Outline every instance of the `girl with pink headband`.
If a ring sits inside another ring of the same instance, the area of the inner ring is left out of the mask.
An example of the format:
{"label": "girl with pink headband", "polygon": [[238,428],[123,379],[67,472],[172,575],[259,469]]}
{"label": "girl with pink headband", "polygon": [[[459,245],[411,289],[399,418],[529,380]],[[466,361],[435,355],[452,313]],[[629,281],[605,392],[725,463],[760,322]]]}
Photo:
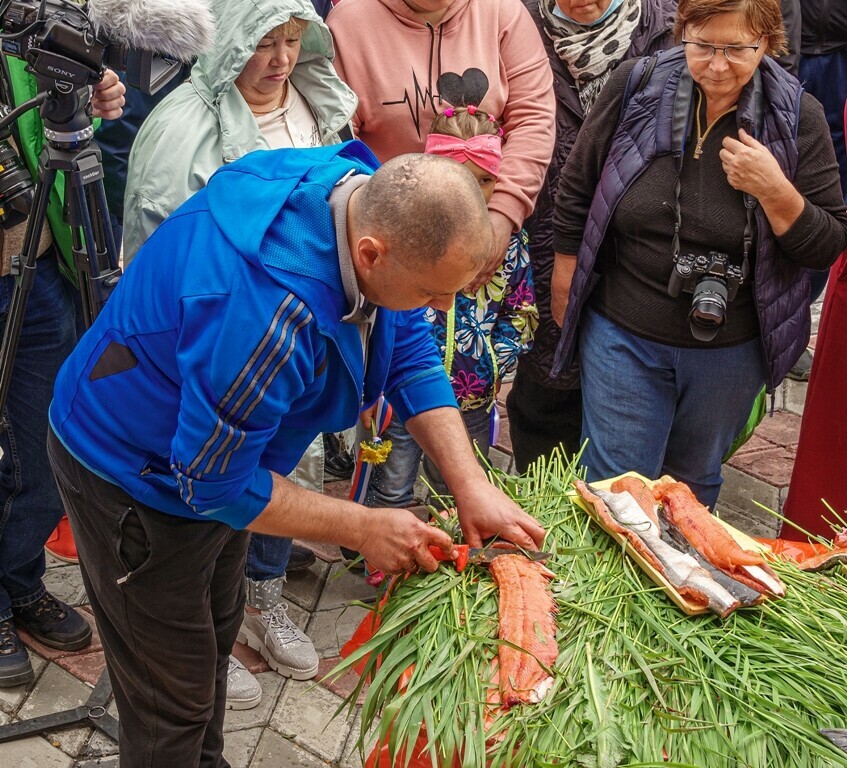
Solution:
{"label": "girl with pink headband", "polygon": [[[433,335],[439,346],[470,438],[476,441],[480,454],[486,457],[494,437],[496,415],[495,398],[504,377],[515,369],[519,356],[529,350],[538,319],[525,230],[511,237],[504,260],[492,279],[473,292],[467,291],[457,295],[452,310],[445,312],[427,308],[426,313],[433,326]],[[464,165],[476,177],[486,203],[491,199],[499,173],[502,156],[503,133],[496,119],[473,105],[449,108],[434,118],[426,143],[426,153],[449,157]],[[418,475],[422,452],[400,421],[393,418],[382,437],[393,442],[385,463],[373,467],[365,499],[366,506],[391,507],[411,506],[415,503],[413,487]],[[437,495],[445,495],[449,492],[435,466],[424,456],[424,474]]]}

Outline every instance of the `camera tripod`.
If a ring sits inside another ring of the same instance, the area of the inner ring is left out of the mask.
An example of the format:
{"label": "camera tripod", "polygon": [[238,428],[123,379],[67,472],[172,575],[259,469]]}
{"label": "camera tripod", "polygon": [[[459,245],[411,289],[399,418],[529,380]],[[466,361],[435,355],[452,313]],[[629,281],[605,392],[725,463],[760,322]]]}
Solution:
{"label": "camera tripod", "polygon": [[[44,125],[45,145],[40,158],[33,202],[26,228],[22,255],[13,258],[12,271],[16,279],[0,350],[0,429],[9,427],[4,413],[28,298],[34,282],[41,233],[46,222],[49,199],[59,171],[65,175],[66,204],[65,219],[71,228],[75,270],[79,285],[85,326],[90,326],[113,290],[121,273],[106,201],[100,150],[91,140],[94,132],[92,121],[86,109],[89,99],[89,88],[38,78],[39,87],[46,90],[8,114],[0,123],[0,131],[30,109],[40,106]],[[119,723],[105,710],[112,691],[108,675],[104,670],[87,702],[73,709],[0,727],[0,743],[80,724],[92,725],[117,741]]]}

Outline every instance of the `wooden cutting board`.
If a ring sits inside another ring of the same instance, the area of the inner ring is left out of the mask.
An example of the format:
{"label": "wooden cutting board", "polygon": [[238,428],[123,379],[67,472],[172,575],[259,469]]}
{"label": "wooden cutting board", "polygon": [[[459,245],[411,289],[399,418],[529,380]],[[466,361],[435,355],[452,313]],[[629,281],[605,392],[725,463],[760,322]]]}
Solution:
{"label": "wooden cutting board", "polygon": [[[606,527],[590,503],[586,501],[574,490],[571,495],[575,502],[610,536],[621,545],[627,555],[634,560],[656,585],[660,587],[677,606],[686,614],[691,616],[709,613],[708,608],[691,602],[678,592],[675,587],[638,552],[623,535]],[[719,518],[716,518],[742,548],[752,551],[764,551],[767,547]],[[640,479],[651,488],[659,481],[674,480],[668,476],[657,480],[650,480],[634,472],[629,472],[616,477],[591,483],[593,487],[611,491],[611,485],[617,480],[623,477],[632,477]]]}

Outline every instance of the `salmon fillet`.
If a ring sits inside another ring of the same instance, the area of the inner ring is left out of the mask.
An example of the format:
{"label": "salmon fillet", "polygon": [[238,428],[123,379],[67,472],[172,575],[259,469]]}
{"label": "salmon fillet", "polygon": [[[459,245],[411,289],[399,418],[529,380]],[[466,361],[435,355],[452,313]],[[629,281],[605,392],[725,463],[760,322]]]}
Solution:
{"label": "salmon fillet", "polygon": [[760,592],[767,592],[779,596],[785,595],[785,587],[760,553],[747,550],[741,547],[729,533],[697,499],[687,485],[677,482],[658,482],[653,489],[654,497],[661,502],[668,520],[675,525],[695,549],[714,566],[741,583]]}
{"label": "salmon fillet", "polygon": [[598,516],[602,521],[607,530],[617,533],[627,539],[635,550],[659,573],[664,573],[664,567],[655,555],[636,532],[620,524],[609,511],[605,502],[590,490],[585,482],[576,479],[575,486],[582,497],[591,504]]}
{"label": "salmon fillet", "polygon": [[499,681],[501,700],[504,706],[509,707],[521,702],[538,703],[554,681],[546,669],[555,665],[558,653],[554,615],[557,607],[547,587],[549,581],[554,575],[549,569],[520,555],[501,555],[492,560],[489,569],[499,589],[499,638],[507,642],[499,646]]}
{"label": "salmon fillet", "polygon": [[732,537],[729,533],[697,499],[687,485],[678,482],[657,484],[654,488],[654,495],[657,500],[661,501],[669,521],[674,524],[697,551],[718,568],[734,570],[737,566],[748,565],[765,565],[765,559],[758,553],[743,549]]}
{"label": "salmon fillet", "polygon": [[656,501],[651,490],[643,480],[630,476],[620,478],[610,485],[611,492],[621,492],[628,491],[652,521],[658,526],[659,521]]}

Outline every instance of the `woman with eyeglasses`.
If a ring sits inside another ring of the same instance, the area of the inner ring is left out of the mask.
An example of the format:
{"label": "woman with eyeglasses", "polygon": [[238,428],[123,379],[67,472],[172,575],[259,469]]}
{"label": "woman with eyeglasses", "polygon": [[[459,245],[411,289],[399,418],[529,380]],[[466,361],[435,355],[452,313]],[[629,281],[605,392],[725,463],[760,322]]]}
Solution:
{"label": "woman with eyeglasses", "polygon": [[674,27],[682,47],[620,66],[609,79],[587,119],[561,176],[553,216],[555,260],[551,311],[563,325],[553,373],[573,364],[578,350],[583,400],[583,437],[589,441],[583,457],[590,481],[634,470],[652,479],[666,473],[689,484],[702,503],[713,508],[721,486],[721,459],[747,421],[755,396],[764,384],[771,395],[809,340],[809,269],[827,269],[847,244],[847,221],[832,144],[821,106],[770,58],[785,49],[779,0],[680,0]]}

